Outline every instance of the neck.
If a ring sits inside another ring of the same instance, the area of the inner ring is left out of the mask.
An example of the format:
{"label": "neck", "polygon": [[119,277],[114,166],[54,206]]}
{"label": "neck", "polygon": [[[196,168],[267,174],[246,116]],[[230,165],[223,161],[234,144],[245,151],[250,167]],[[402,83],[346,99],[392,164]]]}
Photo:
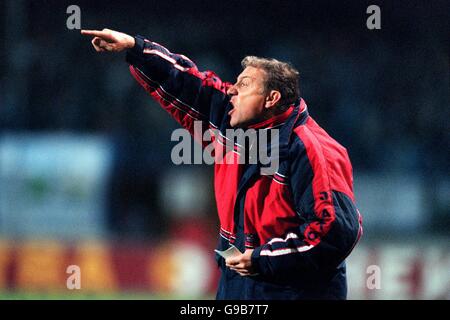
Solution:
{"label": "neck", "polygon": [[267,120],[271,118],[275,117],[285,112],[288,108],[274,107],[267,109],[263,116],[263,120],[261,121]]}

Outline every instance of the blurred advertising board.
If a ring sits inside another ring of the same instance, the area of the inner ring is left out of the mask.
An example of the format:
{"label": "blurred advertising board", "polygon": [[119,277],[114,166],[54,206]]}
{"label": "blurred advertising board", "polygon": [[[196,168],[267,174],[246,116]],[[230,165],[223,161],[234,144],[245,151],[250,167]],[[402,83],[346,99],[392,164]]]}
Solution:
{"label": "blurred advertising board", "polygon": [[11,134],[0,135],[0,231],[2,235],[14,238],[45,238],[54,237],[68,239],[103,236],[105,232],[104,221],[105,217],[106,189],[112,161],[111,147],[107,140],[96,136],[64,134]]}
{"label": "blurred advertising board", "polygon": [[[144,245],[95,242],[81,242],[69,245],[53,241],[36,241],[17,243],[4,241],[0,243],[0,292],[10,291],[31,292],[56,292],[63,298],[82,293],[91,294],[93,298],[100,294],[127,292],[147,293],[159,298],[176,299],[213,299],[219,275],[212,251],[196,242],[168,239],[160,242]],[[349,294],[348,299],[369,300],[450,299],[450,253],[447,246],[441,241],[439,244],[414,245],[409,243],[390,243],[358,246],[347,261]],[[68,290],[67,281],[72,276],[67,267],[76,265],[80,271],[80,290]]]}

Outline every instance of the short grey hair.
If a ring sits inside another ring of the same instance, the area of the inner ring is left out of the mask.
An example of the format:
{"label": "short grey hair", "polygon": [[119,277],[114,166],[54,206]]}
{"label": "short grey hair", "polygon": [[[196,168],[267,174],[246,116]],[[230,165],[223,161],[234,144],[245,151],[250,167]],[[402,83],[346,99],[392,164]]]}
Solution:
{"label": "short grey hair", "polygon": [[264,80],[265,92],[266,94],[271,90],[276,90],[280,92],[281,98],[278,107],[283,110],[287,109],[287,107],[297,101],[300,97],[299,80],[299,72],[290,63],[284,62],[271,58],[265,58],[253,56],[246,56],[241,62],[242,68],[252,67],[264,70],[267,76]]}

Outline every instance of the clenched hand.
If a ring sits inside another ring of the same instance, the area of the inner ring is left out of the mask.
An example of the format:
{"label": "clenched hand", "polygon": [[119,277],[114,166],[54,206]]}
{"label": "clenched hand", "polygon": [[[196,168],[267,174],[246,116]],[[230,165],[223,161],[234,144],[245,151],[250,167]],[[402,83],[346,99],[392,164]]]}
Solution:
{"label": "clenched hand", "polygon": [[247,249],[243,254],[233,257],[226,259],[226,266],[240,274],[242,276],[250,276],[255,274],[254,269],[253,265],[252,267],[251,257],[253,250],[254,249]]}

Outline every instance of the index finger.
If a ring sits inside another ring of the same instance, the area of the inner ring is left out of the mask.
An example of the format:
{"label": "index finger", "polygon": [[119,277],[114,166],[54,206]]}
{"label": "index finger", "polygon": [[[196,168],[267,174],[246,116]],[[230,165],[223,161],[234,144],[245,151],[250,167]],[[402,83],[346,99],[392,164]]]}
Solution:
{"label": "index finger", "polygon": [[96,36],[101,37],[105,35],[105,33],[104,31],[96,30],[81,30],[81,34],[91,36]]}

